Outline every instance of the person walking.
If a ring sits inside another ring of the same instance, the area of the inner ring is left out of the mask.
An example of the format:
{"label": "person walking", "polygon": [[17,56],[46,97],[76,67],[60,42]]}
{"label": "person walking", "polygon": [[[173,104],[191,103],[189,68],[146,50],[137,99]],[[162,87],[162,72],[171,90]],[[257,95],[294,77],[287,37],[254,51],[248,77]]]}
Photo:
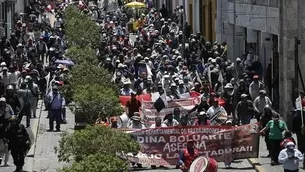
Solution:
{"label": "person walking", "polygon": [[302,162],[304,158],[304,157],[301,152],[297,149],[296,150],[295,145],[293,142],[289,142],[286,144],[286,148],[281,151],[278,157],[278,161],[281,163],[283,163],[284,172],[298,172],[299,170],[299,162]]}
{"label": "person walking", "polygon": [[253,117],[254,109],[252,101],[248,100],[248,95],[246,94],[242,94],[241,97],[241,101],[239,101],[237,105],[235,110],[235,114],[237,118],[237,124],[239,125],[241,121],[241,125],[250,124],[252,117]]}
{"label": "person walking", "polygon": [[65,99],[62,94],[59,93],[59,89],[58,86],[54,85],[52,88],[52,92],[48,95],[47,100],[50,112],[49,123],[49,130],[47,131],[52,132],[54,129],[54,121],[56,121],[56,131],[59,132],[60,132],[61,117],[62,111],[62,110],[65,106]]}
{"label": "person walking", "polygon": [[6,104],[6,99],[3,97],[1,97],[0,100],[0,165],[2,162],[3,156],[4,158],[4,166],[8,166],[9,155],[9,151],[7,147],[5,146],[4,135],[6,129],[9,123],[9,120],[12,115],[14,115],[13,109],[12,109],[10,105]]}
{"label": "person walking", "polygon": [[31,145],[31,142],[29,136],[26,129],[24,125],[19,123],[18,119],[14,116],[13,115],[10,119],[10,123],[5,132],[4,137],[6,145],[11,152],[16,168],[15,172],[22,172],[23,170],[24,162],[26,153],[29,149]]}
{"label": "person walking", "polygon": [[29,94],[30,96],[31,92],[28,88],[27,90],[27,84],[24,82],[23,82],[17,92],[18,98],[20,102],[21,106],[20,111],[17,117],[18,117],[19,121],[22,121],[23,116],[26,116],[26,127],[30,127],[31,110],[30,103]]}
{"label": "person walking", "polygon": [[266,127],[261,130],[262,135],[264,132],[269,131],[269,141],[271,148],[271,152],[270,150],[271,156],[271,166],[279,164],[278,160],[278,156],[281,150],[281,149],[280,145],[283,140],[283,138],[282,134],[284,131],[288,131],[287,126],[285,122],[279,119],[279,115],[275,113],[271,120],[267,123]]}
{"label": "person walking", "polygon": [[27,89],[30,90],[30,94],[27,96],[29,96],[29,100],[31,112],[31,114],[33,114],[32,118],[36,118],[37,102],[39,94],[39,88],[37,84],[33,81],[32,77],[28,76],[26,76],[26,81],[24,82],[27,82]]}

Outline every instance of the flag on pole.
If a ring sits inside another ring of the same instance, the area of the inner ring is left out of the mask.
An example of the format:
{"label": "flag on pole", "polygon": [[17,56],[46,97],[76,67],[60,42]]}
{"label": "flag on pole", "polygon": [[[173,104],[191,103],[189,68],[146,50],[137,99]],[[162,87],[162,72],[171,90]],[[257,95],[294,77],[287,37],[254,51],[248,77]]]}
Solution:
{"label": "flag on pole", "polygon": [[164,89],[164,93],[158,98],[154,104],[154,106],[158,113],[163,109],[166,107],[167,107],[168,104],[167,99],[166,92]]}

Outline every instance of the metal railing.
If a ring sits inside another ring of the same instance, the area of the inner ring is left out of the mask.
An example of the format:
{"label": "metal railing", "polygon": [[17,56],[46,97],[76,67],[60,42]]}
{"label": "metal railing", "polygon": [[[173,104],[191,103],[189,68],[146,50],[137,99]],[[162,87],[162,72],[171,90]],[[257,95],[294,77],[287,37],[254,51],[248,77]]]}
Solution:
{"label": "metal railing", "polygon": [[[275,7],[279,8],[279,1],[281,0],[235,0],[236,3],[241,4],[257,5],[260,6]],[[234,3],[234,0],[230,0],[228,1]]]}

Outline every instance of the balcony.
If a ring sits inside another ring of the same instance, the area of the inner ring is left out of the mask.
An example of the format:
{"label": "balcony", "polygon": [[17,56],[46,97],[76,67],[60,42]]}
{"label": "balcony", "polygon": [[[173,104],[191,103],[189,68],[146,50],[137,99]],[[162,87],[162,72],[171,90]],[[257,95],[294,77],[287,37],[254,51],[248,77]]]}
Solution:
{"label": "balcony", "polygon": [[[279,8],[279,1],[281,0],[235,0],[236,3],[242,4],[246,4],[255,5],[261,6],[274,7]],[[228,1],[233,3],[234,1],[234,0],[230,0]]]}

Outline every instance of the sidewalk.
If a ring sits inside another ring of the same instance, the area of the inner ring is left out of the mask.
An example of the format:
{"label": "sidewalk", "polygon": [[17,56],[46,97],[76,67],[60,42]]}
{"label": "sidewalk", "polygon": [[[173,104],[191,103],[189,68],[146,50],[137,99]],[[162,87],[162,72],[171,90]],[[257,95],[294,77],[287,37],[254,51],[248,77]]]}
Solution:
{"label": "sidewalk", "polygon": [[47,111],[42,111],[42,114],[40,118],[40,123],[39,127],[35,153],[34,155],[34,159],[32,167],[32,171],[35,172],[57,172],[57,169],[62,167],[66,164],[64,163],[59,163],[58,160],[54,147],[58,146],[58,142],[61,138],[61,134],[64,132],[73,133],[74,131],[74,116],[70,110],[69,108],[66,109],[67,117],[67,122],[69,123],[61,125],[61,130],[62,132],[46,132],[49,128],[49,120],[45,117],[47,117]]}

